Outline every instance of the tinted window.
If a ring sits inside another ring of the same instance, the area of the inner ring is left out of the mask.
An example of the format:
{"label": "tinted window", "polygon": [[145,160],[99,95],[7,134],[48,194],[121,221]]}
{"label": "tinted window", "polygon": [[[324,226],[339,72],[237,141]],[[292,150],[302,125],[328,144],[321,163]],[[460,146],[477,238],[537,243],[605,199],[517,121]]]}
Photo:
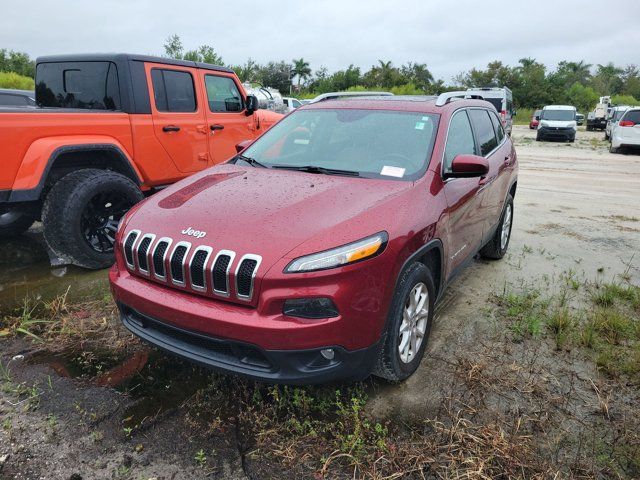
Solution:
{"label": "tinted window", "polygon": [[452,160],[459,154],[475,154],[475,144],[472,129],[466,112],[462,111],[454,115],[450,123],[445,149],[444,162],[444,171],[448,173],[451,169]]}
{"label": "tinted window", "polygon": [[0,105],[5,106],[24,106],[32,104],[27,97],[22,96],[18,95],[8,94],[4,94],[0,93]]}
{"label": "tinted window", "polygon": [[485,100],[491,103],[495,107],[498,112],[501,112],[502,110],[502,105],[503,99],[501,98],[485,98]]}
{"label": "tinted window", "polygon": [[505,134],[501,121],[498,118],[496,114],[492,113],[490,113],[490,117],[492,121],[497,137],[498,143],[502,142],[503,138],[504,138]]}
{"label": "tinted window", "polygon": [[53,107],[108,110],[117,110],[121,109],[117,69],[115,64],[111,62],[61,62],[57,63],[44,63],[38,64],[36,72],[36,101],[38,105],[45,107]]}
{"label": "tinted window", "polygon": [[640,110],[633,110],[631,111],[627,111],[625,115],[623,116],[621,120],[634,122],[636,124],[640,124]]}
{"label": "tinted window", "polygon": [[239,112],[243,110],[243,101],[239,91],[235,83],[231,78],[211,75],[205,75],[205,81],[210,111],[215,112]]}
{"label": "tinted window", "polygon": [[172,112],[192,112],[196,110],[196,102],[194,86],[192,77],[189,72],[172,70],[156,69],[152,69],[151,73],[153,85],[155,102],[156,107],[159,111]]}
{"label": "tinted window", "polygon": [[615,122],[619,121],[626,111],[627,110],[617,110],[614,115],[613,117],[613,121]]}
{"label": "tinted window", "polygon": [[481,155],[485,156],[497,147],[498,142],[494,130],[489,114],[486,110],[470,110],[469,113],[475,129],[478,142],[480,146]]}

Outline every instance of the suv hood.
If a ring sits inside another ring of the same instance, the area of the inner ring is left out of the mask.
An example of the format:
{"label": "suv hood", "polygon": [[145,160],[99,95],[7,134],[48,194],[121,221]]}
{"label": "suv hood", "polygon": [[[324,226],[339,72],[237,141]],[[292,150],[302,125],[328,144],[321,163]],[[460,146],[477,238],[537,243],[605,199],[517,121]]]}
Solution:
{"label": "suv hood", "polygon": [[384,219],[378,216],[379,229],[367,222],[350,222],[346,232],[343,223],[365,214],[370,220],[372,211],[378,205],[386,202],[411,188],[412,182],[394,181],[337,176],[224,164],[214,167],[175,184],[143,202],[128,219],[124,234],[135,229],[180,241],[190,241],[193,246],[208,245],[215,251],[222,249],[231,250],[240,256],[251,253],[263,257],[264,272],[298,245],[319,235],[339,230],[335,238],[337,243],[323,247],[328,248],[342,244],[345,237],[372,234],[385,228]]}

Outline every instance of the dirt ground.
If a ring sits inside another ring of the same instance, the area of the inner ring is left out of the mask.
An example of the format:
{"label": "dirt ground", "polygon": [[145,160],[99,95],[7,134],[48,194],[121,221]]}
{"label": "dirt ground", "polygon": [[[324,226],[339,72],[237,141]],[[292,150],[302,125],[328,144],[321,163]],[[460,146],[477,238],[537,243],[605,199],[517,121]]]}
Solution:
{"label": "dirt ground", "polygon": [[[342,478],[365,477],[377,478],[524,477],[640,477],[640,378],[634,369],[618,374],[605,373],[600,353],[562,335],[569,328],[557,322],[536,326],[532,315],[514,312],[522,298],[536,312],[559,304],[574,326],[598,309],[588,300],[608,284],[640,285],[640,154],[610,155],[600,133],[580,131],[575,144],[534,142],[535,132],[525,127],[513,127],[520,168],[513,232],[508,255],[501,261],[475,260],[450,287],[438,309],[427,353],[417,373],[399,386],[372,379],[357,386],[332,386],[321,389],[271,389],[221,377],[174,360],[140,345],[115,322],[104,271],[89,274],[62,266],[52,267],[37,227],[21,240],[2,246],[0,257],[0,358],[0,479],[47,479]],[[63,333],[77,336],[78,325],[88,325],[92,338],[73,343],[40,341],[11,329],[17,316],[25,331],[40,316],[20,302],[27,295],[47,302],[68,291],[67,301],[92,301],[77,308],[46,304]],[[610,351],[627,353],[628,340],[617,338]],[[324,398],[329,391],[331,409],[309,398]],[[630,328],[640,331],[637,309]],[[530,323],[524,331],[518,327],[521,318]],[[291,406],[282,404],[291,395]]]}

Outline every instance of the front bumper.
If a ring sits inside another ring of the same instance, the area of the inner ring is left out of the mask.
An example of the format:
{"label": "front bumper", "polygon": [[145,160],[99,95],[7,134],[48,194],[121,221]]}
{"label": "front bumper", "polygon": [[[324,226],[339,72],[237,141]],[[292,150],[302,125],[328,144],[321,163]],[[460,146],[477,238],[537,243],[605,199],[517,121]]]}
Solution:
{"label": "front bumper", "polygon": [[573,128],[553,127],[543,127],[539,126],[537,130],[537,134],[538,138],[542,139],[563,140],[575,140],[576,132]]}
{"label": "front bumper", "polygon": [[[349,351],[339,346],[300,350],[266,350],[249,343],[214,337],[183,329],[160,321],[120,303],[118,305],[122,322],[133,333],[144,340],[168,352],[198,364],[226,373],[231,373],[255,380],[273,383],[296,384],[307,384],[326,383],[339,380],[362,380],[369,375],[378,355],[378,343],[364,349]],[[328,360],[320,351],[329,349],[334,357]]]}

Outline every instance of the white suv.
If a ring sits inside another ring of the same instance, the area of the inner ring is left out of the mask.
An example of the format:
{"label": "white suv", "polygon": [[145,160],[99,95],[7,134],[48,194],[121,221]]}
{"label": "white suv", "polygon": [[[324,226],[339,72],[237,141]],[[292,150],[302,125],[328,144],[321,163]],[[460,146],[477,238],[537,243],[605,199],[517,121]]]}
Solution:
{"label": "white suv", "polygon": [[626,110],[630,108],[629,106],[615,106],[617,107],[612,107],[608,117],[607,123],[605,129],[605,140],[609,140],[610,138],[613,125],[617,123],[620,119]]}
{"label": "white suv", "polygon": [[611,134],[610,153],[618,153],[621,148],[628,147],[640,147],[640,107],[636,107],[627,109],[626,111],[617,123],[612,126]]}

